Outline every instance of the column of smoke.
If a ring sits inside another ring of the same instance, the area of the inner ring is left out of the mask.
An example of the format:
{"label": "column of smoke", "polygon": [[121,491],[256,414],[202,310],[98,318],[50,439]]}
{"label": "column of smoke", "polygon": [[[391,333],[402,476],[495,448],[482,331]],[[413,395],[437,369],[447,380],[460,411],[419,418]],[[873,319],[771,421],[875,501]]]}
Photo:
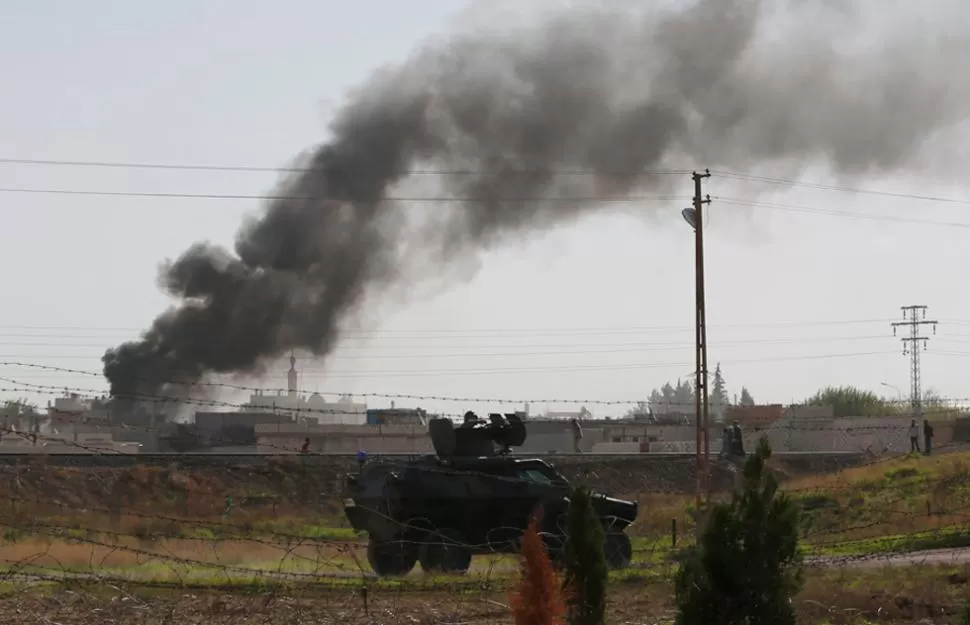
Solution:
{"label": "column of smoke", "polygon": [[[964,120],[968,79],[946,69],[969,51],[967,25],[955,22],[956,36],[929,40],[913,25],[894,30],[884,24],[867,40],[866,19],[812,2],[704,0],[682,12],[646,14],[624,10],[575,10],[550,16],[539,25],[500,34],[462,35],[419,51],[400,66],[380,72],[355,92],[333,121],[331,138],[300,159],[301,170],[282,181],[262,215],[241,227],[233,252],[200,242],[161,269],[162,288],[182,302],[159,316],[141,338],[105,352],[104,371],[115,397],[154,397],[178,392],[213,373],[252,373],[297,347],[323,358],[335,348],[342,324],[359,313],[366,295],[416,278],[435,277],[432,268],[461,262],[513,236],[528,234],[612,206],[593,198],[689,188],[689,178],[636,173],[671,167],[746,170],[781,161],[799,168],[821,159],[836,173],[886,172],[912,166],[924,138]],[[414,168],[435,168],[434,186],[419,185],[426,196],[458,198],[463,201],[400,204],[389,199],[391,187],[412,180]],[[417,225],[404,217],[420,208],[426,220]],[[666,207],[676,219],[681,203]]]}

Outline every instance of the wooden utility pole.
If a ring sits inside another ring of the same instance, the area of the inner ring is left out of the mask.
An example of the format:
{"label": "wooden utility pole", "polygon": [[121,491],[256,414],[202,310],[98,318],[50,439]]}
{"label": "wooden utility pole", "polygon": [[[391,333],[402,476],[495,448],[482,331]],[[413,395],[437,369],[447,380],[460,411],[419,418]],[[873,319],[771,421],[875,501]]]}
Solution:
{"label": "wooden utility pole", "polygon": [[[702,180],[711,176],[707,169],[704,174],[692,173],[694,184],[694,208],[696,219],[695,237],[696,287],[696,332],[697,366],[695,390],[696,398],[696,410],[699,480],[699,490],[706,494],[709,489],[708,479],[709,467],[709,413],[706,320],[706,310],[703,235],[703,205],[710,202],[710,197],[702,198]],[[698,494],[698,504],[700,512],[700,494]]]}
{"label": "wooden utility pole", "polygon": [[696,442],[695,450],[697,474],[696,493],[696,503],[699,521],[701,517],[702,505],[709,491],[709,447],[710,435],[706,325],[706,316],[703,237],[703,205],[711,202],[709,195],[702,196],[702,180],[711,176],[708,169],[702,174],[693,171],[692,176],[694,184],[693,208],[683,210],[684,219],[693,227],[695,234],[695,285],[696,307],[695,339],[696,355],[695,408]]}

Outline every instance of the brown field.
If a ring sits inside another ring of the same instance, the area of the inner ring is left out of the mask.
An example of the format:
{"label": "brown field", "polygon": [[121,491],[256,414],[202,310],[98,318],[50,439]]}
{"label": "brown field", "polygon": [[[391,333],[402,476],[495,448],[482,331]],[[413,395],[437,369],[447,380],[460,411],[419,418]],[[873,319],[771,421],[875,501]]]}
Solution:
{"label": "brown field", "polygon": [[[506,588],[515,578],[515,559],[509,556],[479,557],[466,577],[439,578],[416,571],[402,581],[371,581],[361,538],[348,530],[331,481],[337,478],[278,468],[189,472],[174,467],[115,470],[60,469],[40,466],[7,470],[0,483],[0,568],[7,576],[0,603],[0,624],[86,625],[96,623],[228,623],[356,623],[461,624],[507,623]],[[970,454],[950,454],[930,458],[910,457],[877,460],[870,465],[825,475],[785,474],[784,488],[803,505],[804,539],[825,553],[859,555],[880,550],[880,539],[920,536],[923,542],[903,545],[904,549],[927,548],[926,540],[938,540],[943,548],[964,535],[970,509]],[[797,604],[802,623],[949,622],[967,593],[968,568],[918,566],[883,568],[811,569]],[[635,538],[634,567],[612,577],[609,623],[661,623],[672,617],[672,565],[661,560],[671,553],[672,525],[676,524],[678,547],[693,541],[692,493],[666,488],[653,489],[628,468],[591,472],[603,490],[640,501],[640,515],[631,533]]]}
{"label": "brown field", "polygon": [[[102,583],[96,587],[85,586],[9,591],[0,598],[0,625],[92,625],[106,623],[157,625],[176,623],[180,625],[320,625],[423,624],[476,625],[512,623],[507,610],[507,590],[494,586],[458,592],[445,586],[437,590],[404,592],[384,589],[323,590],[309,586],[246,593],[202,589],[163,590]],[[911,568],[820,572],[811,570],[804,591],[794,599],[802,624],[925,623],[952,623],[965,598],[970,568]],[[668,623],[673,617],[671,585],[632,577],[612,584],[607,618],[610,624]]]}

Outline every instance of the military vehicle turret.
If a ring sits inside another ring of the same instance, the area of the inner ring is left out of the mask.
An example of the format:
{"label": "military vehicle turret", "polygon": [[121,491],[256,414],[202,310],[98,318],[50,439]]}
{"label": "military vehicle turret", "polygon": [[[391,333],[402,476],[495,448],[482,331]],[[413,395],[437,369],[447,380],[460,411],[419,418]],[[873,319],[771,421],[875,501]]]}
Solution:
{"label": "military vehicle turret", "polygon": [[[535,512],[542,507],[541,532],[554,562],[560,562],[567,536],[565,519],[571,487],[568,481],[544,460],[511,454],[511,448],[521,446],[526,438],[526,426],[516,414],[490,414],[486,421],[469,412],[458,428],[449,419],[439,418],[429,421],[429,429],[436,454],[407,461],[373,460],[363,463],[359,474],[348,476],[344,497],[345,514],[354,528],[369,534],[368,560],[375,573],[382,577],[406,575],[418,562],[423,570],[457,573],[468,571],[473,554],[517,553],[519,540]],[[632,558],[631,540],[623,531],[637,518],[638,503],[593,493],[593,507],[604,528],[607,563],[613,570],[628,566]]]}

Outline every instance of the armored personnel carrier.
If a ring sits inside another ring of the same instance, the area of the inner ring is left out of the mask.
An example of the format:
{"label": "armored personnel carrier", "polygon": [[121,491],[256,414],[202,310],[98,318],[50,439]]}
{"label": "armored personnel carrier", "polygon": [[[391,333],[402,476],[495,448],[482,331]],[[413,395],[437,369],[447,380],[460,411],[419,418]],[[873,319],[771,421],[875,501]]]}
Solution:
{"label": "armored personnel carrier", "polygon": [[[569,503],[570,483],[544,460],[511,454],[511,448],[521,446],[526,438],[526,426],[516,414],[490,414],[486,421],[469,412],[458,428],[449,419],[437,418],[428,422],[435,454],[408,461],[373,460],[363,463],[359,474],[348,476],[344,499],[345,514],[354,528],[369,534],[368,561],[379,577],[407,575],[418,562],[424,571],[466,572],[475,554],[517,552],[520,537],[534,514],[542,508],[540,528],[553,562],[560,564],[567,535],[565,517]],[[638,514],[638,504],[593,492],[593,507],[604,528],[606,559],[612,569],[626,568],[633,557],[630,539],[624,532]]]}

